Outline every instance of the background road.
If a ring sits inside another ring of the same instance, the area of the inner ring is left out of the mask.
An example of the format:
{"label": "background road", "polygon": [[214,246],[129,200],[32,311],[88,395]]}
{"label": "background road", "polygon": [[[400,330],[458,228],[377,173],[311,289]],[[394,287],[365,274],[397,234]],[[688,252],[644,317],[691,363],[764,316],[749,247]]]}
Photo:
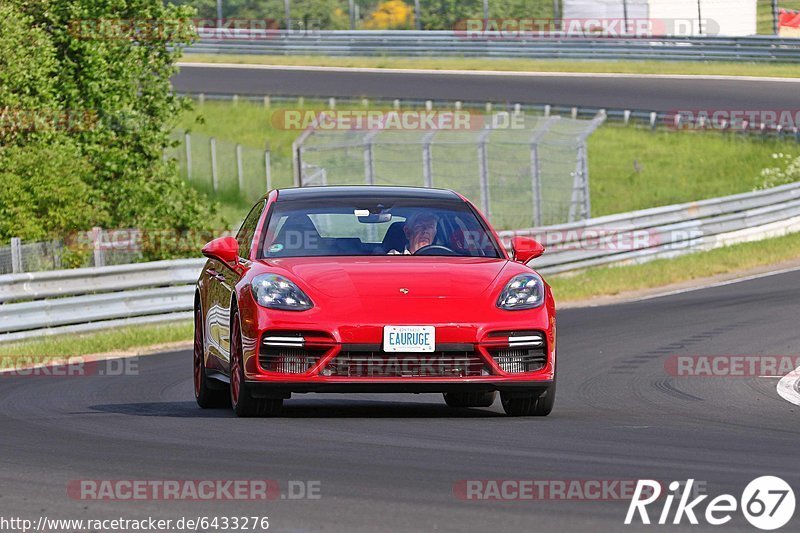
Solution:
{"label": "background road", "polygon": [[507,102],[664,111],[694,109],[728,110],[797,109],[800,85],[794,82],[689,78],[605,77],[590,74],[561,76],[557,75],[535,76],[445,74],[399,72],[366,72],[310,70],[273,68],[267,69],[241,67],[224,68],[183,64],[179,73],[173,79],[174,88],[180,92],[251,95],[285,95],[392,98]]}
{"label": "background road", "polygon": [[[798,408],[777,396],[775,378],[678,378],[666,374],[663,361],[671,354],[798,354],[797,323],[800,271],[641,302],[599,308],[569,309],[559,313],[559,391],[555,411],[547,418],[506,418],[498,403],[487,409],[449,409],[438,395],[299,395],[287,402],[283,416],[273,419],[236,419],[228,410],[202,411],[193,403],[190,352],[168,353],[139,359],[139,375],[80,377],[0,377],[0,507],[2,515],[59,518],[164,517],[246,514],[270,516],[271,530],[286,531],[517,531],[631,531],[622,525],[628,504],[619,501],[489,502],[462,501],[453,496],[453,484],[463,479],[613,479],[704,480],[709,494],[733,493],[737,498],[749,480],[762,475],[779,475],[800,492],[800,464],[797,460]],[[258,502],[111,502],[70,500],[65,489],[69,479],[275,479],[284,488],[289,480],[320,480],[321,500]],[[731,523],[718,530],[752,530],[738,512]]]}

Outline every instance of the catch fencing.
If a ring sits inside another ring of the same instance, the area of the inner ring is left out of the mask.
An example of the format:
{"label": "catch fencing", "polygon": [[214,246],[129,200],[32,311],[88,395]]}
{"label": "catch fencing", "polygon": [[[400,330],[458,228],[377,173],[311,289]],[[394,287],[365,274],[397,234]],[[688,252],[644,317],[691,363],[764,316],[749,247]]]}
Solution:
{"label": "catch fencing", "polygon": [[[366,130],[309,128],[293,144],[295,185],[300,186],[360,184],[373,185],[396,185],[450,188],[458,191],[474,202],[497,228],[511,228],[557,224],[590,218],[590,210],[587,139],[606,119],[602,112],[590,121],[556,116],[529,116],[519,113],[487,115],[484,128],[474,130],[402,130],[380,129]],[[492,127],[512,122],[520,127]]]}
{"label": "catch fencing", "polygon": [[77,232],[69,238],[38,242],[24,242],[19,238],[11,238],[9,246],[0,247],[0,274],[32,272],[87,267],[96,267],[134,263],[143,259],[142,250],[117,236],[125,234],[127,240],[134,230],[119,230],[112,233],[96,227],[87,232]]}
{"label": "catch fencing", "polygon": [[264,150],[257,149],[196,132],[176,131],[171,134],[172,147],[164,151],[164,159],[175,159],[181,177],[188,180],[193,186],[214,196],[231,198],[236,197],[247,200],[254,200],[272,189],[272,155],[268,145]]}

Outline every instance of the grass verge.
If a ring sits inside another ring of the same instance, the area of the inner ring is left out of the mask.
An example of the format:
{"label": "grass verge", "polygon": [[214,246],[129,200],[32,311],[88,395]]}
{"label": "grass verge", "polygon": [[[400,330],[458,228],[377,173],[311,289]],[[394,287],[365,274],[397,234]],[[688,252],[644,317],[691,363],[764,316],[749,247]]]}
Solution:
{"label": "grass verge", "polygon": [[81,334],[58,335],[0,345],[0,357],[7,363],[16,358],[21,358],[28,362],[41,362],[56,359],[102,353],[124,351],[170,343],[191,341],[193,337],[193,321],[181,321],[167,324],[132,326]]}
{"label": "grass verge", "polygon": [[564,274],[547,277],[558,302],[582,300],[602,296],[611,296],[633,291],[655,288],[696,279],[735,272],[775,264],[794,259],[800,258],[800,232],[755,242],[736,244],[708,251],[689,254],[671,259],[663,259],[637,265],[595,268],[575,274]]}
{"label": "grass verge", "polygon": [[447,58],[363,57],[292,56],[204,54],[186,53],[180,61],[188,63],[226,63],[295,66],[312,66],[369,68],[496,71],[536,72],[647,74],[744,76],[800,78],[800,66],[793,64],[781,64],[746,62],[737,62],[625,61],[585,61],[455,57]]}

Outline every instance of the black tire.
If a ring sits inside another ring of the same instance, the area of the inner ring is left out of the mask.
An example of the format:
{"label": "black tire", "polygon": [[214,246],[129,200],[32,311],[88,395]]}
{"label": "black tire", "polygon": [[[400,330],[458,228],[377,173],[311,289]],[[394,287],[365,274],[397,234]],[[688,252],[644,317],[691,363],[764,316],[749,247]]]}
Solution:
{"label": "black tire", "polygon": [[279,413],[283,404],[283,399],[261,398],[253,397],[244,379],[242,346],[240,325],[238,312],[235,312],[231,321],[232,325],[230,349],[231,361],[230,378],[231,382],[230,391],[230,402],[236,415],[240,417],[262,417],[273,416]]}
{"label": "black tire", "polygon": [[443,393],[444,400],[449,407],[490,407],[494,402],[497,395],[496,391],[481,392]]}
{"label": "black tire", "polygon": [[547,390],[538,395],[534,394],[522,396],[523,395],[512,395],[508,393],[501,393],[501,403],[506,414],[510,416],[545,416],[549,415],[553,408],[555,400],[556,386],[554,381]]}
{"label": "black tire", "polygon": [[208,378],[205,365],[203,320],[200,308],[196,306],[194,316],[193,374],[194,391],[197,404],[203,409],[220,408],[230,407],[230,395],[227,387],[224,383]]}

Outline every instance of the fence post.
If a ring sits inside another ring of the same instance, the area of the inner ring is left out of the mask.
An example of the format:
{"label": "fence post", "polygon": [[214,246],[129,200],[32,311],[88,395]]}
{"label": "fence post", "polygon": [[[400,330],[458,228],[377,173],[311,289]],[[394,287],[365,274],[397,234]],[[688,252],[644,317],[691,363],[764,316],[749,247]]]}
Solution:
{"label": "fence post", "polygon": [[102,231],[103,231],[101,227],[93,227],[92,230],[94,260],[94,267],[101,267],[105,266],[105,258],[104,251],[102,247]]}
{"label": "fence post", "polygon": [[211,162],[212,178],[212,183],[213,191],[217,192],[218,188],[217,158],[216,141],[215,137],[211,137],[210,140]]}
{"label": "fence post", "polygon": [[192,178],[192,163],[191,140],[191,136],[189,132],[185,132],[185,149],[186,155],[187,173],[187,177],[190,181]]}
{"label": "fence post", "polygon": [[773,30],[773,34],[777,36],[780,32],[779,31],[779,11],[778,0],[772,0],[772,10]]}
{"label": "fence post", "polygon": [[272,190],[271,164],[271,157],[269,145],[268,144],[264,154],[265,169],[266,179],[266,190],[268,191]]}
{"label": "fence post", "polygon": [[20,238],[12,237],[10,244],[11,248],[12,268],[12,273],[19,273],[23,272],[22,253],[21,242]]}
{"label": "fence post", "polygon": [[373,142],[375,137],[378,133],[378,130],[374,130],[367,133],[364,138],[364,154],[365,176],[365,183],[368,185],[375,185],[375,175]]}
{"label": "fence post", "polygon": [[541,168],[538,147],[542,137],[546,134],[553,123],[560,120],[561,116],[553,116],[544,120],[544,122],[536,127],[530,139],[531,151],[531,170],[533,207],[533,215],[532,219],[534,227],[538,227],[542,225],[542,201]]}
{"label": "fence post", "polygon": [[293,183],[295,187],[300,187],[303,185],[302,180],[302,148],[303,144],[308,137],[313,132],[313,128],[308,128],[298,137],[295,140],[292,144],[292,155],[293,177]]}
{"label": "fence post", "polygon": [[61,269],[62,263],[61,259],[62,255],[63,242],[54,239],[51,243],[52,250],[53,256],[53,269]]}
{"label": "fence post", "polygon": [[491,220],[488,176],[489,170],[488,165],[487,138],[491,130],[488,125],[481,133],[478,139],[479,180],[480,184],[481,200],[482,212],[487,219]]}
{"label": "fence post", "polygon": [[431,145],[432,139],[436,132],[434,130],[424,135],[422,139],[423,147],[422,155],[423,163],[423,181],[424,187],[433,187],[432,166],[432,160]]}
{"label": "fence post", "polygon": [[237,173],[239,190],[240,194],[244,189],[243,161],[242,158],[242,145],[237,143],[236,148],[237,169]]}

